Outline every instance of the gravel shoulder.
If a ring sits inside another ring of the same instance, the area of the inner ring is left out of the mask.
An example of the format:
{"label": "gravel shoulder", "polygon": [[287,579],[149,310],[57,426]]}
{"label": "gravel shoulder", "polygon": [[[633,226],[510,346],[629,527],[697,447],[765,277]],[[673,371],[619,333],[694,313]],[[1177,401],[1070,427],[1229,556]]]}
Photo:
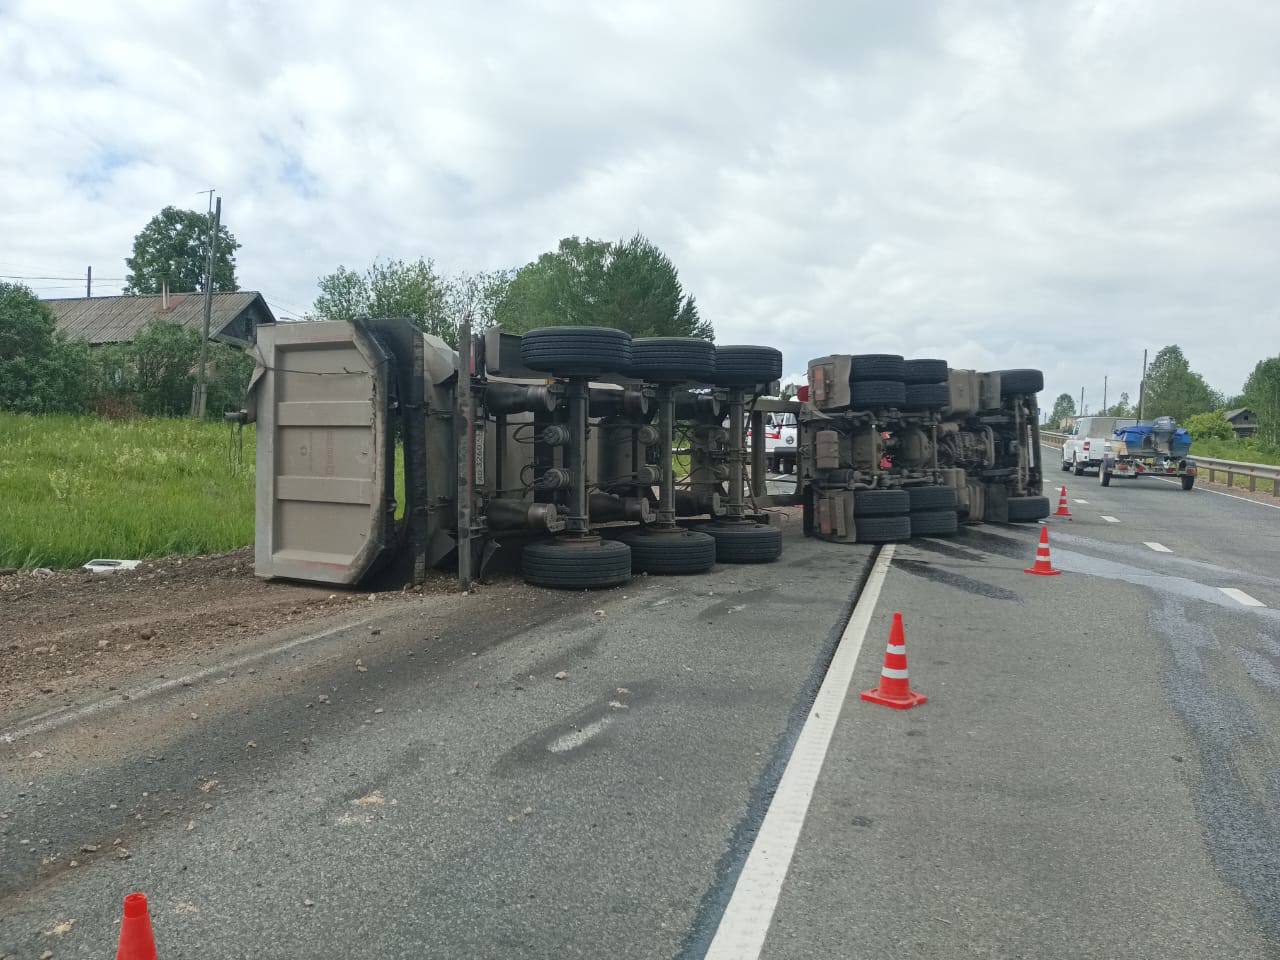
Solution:
{"label": "gravel shoulder", "polygon": [[27,571],[0,577],[0,720],[62,706],[168,672],[187,669],[223,657],[280,630],[365,612],[370,603],[395,603],[418,593],[437,594],[455,589],[452,578],[437,573],[418,591],[367,592],[262,580],[253,575],[252,547],[224,554],[147,561],[135,571],[102,575],[76,569],[39,573]]}

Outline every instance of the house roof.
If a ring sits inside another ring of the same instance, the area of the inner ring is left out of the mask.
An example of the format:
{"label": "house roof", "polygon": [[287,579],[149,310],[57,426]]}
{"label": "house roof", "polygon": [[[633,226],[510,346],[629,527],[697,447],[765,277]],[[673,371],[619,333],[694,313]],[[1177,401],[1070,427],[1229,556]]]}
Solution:
{"label": "house roof", "polygon": [[[44,301],[54,314],[57,328],[70,338],[86,340],[91,344],[130,342],[151,321],[159,319],[172,321],[196,330],[201,329],[203,320],[203,295],[199,293],[169,294],[169,309],[163,309],[161,296],[111,296],[84,298],[53,299]],[[210,326],[211,338],[246,343],[256,339],[254,332],[260,323],[274,323],[275,319],[260,293],[251,290],[216,294],[212,296]]]}
{"label": "house roof", "polygon": [[1233,420],[1239,415],[1252,412],[1249,408],[1245,407],[1226,411],[1224,415],[1226,419]]}

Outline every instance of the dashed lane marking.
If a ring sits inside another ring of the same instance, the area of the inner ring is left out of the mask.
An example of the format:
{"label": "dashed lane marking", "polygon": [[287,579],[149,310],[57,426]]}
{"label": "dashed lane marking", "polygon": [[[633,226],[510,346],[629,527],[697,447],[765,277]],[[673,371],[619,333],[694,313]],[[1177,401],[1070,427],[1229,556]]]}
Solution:
{"label": "dashed lane marking", "polygon": [[1223,588],[1219,587],[1220,591],[1243,605],[1255,607],[1265,607],[1265,604],[1243,591],[1237,588]]}
{"label": "dashed lane marking", "polygon": [[1082,504],[1086,505],[1090,502],[1088,500],[1079,498],[1073,498],[1073,502],[1078,504]]}
{"label": "dashed lane marking", "polygon": [[1101,515],[1101,518],[1105,521],[1109,523],[1120,523],[1119,519],[1113,516],[1105,515]]}
{"label": "dashed lane marking", "polygon": [[882,549],[848,623],[774,795],[704,960],[757,960],[760,956],[828,748],[848,692],[861,648],[894,553],[892,543]]}
{"label": "dashed lane marking", "polygon": [[1147,547],[1156,552],[1165,553],[1173,553],[1169,548],[1162,544],[1157,542],[1144,542]]}

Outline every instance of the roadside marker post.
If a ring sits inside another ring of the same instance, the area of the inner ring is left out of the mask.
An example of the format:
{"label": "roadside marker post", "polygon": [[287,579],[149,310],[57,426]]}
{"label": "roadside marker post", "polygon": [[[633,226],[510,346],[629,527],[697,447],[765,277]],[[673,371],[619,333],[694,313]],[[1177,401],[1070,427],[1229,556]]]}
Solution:
{"label": "roadside marker post", "polygon": [[926,696],[911,690],[909,681],[902,614],[895,611],[878,687],[859,693],[862,700],[900,710],[907,710],[928,702]]}
{"label": "roadside marker post", "polygon": [[1052,567],[1048,528],[1042,525],[1035,561],[1031,568],[1025,568],[1024,573],[1042,576],[1057,576],[1062,572]]}

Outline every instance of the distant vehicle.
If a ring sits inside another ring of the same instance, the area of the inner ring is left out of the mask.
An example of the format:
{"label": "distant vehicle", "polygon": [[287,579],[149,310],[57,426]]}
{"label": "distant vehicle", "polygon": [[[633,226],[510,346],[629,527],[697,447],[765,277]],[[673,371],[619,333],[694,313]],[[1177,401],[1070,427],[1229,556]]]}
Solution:
{"label": "distant vehicle", "polygon": [[1071,471],[1077,476],[1083,475],[1086,470],[1097,470],[1101,468],[1105,454],[1111,450],[1115,431],[1136,425],[1138,421],[1133,418],[1122,418],[1107,416],[1086,416],[1078,418],[1074,428],[1065,441],[1062,450],[1062,469]]}
{"label": "distant vehicle", "polygon": [[766,422],[766,453],[768,469],[775,473],[791,474],[795,469],[797,460],[797,442],[798,428],[795,413],[773,413],[768,415]]}
{"label": "distant vehicle", "polygon": [[1195,462],[1188,457],[1191,447],[1191,435],[1170,417],[1160,417],[1149,423],[1132,424],[1118,428],[1110,442],[1106,445],[1099,471],[1100,484],[1108,487],[1113,476],[1134,479],[1145,476],[1179,477],[1183,491],[1193,489],[1197,470]]}

